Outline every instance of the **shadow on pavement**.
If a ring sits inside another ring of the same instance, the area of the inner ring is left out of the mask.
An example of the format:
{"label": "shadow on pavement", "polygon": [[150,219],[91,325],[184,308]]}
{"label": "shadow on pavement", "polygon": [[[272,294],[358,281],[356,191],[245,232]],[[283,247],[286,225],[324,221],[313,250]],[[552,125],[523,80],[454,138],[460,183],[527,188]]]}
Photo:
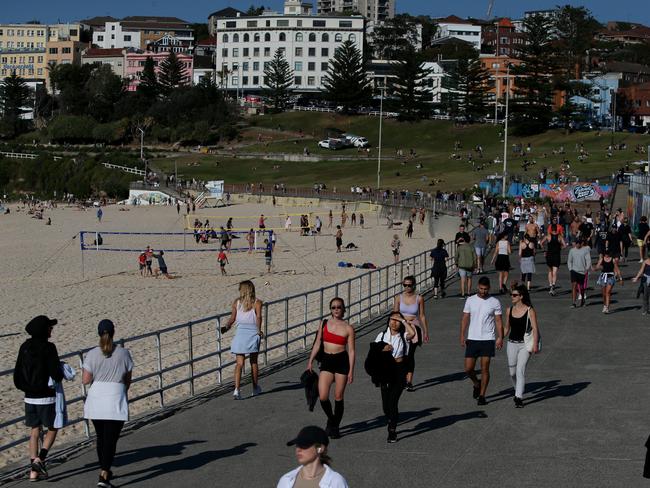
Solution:
{"label": "shadow on pavement", "polygon": [[463,372],[454,373],[432,378],[427,379],[418,384],[415,390],[423,389],[439,385],[456,381],[462,381],[466,379],[466,374]]}
{"label": "shadow on pavement", "polygon": [[[576,395],[586,388],[592,382],[581,382],[568,385],[561,385],[561,380],[552,380],[544,382],[533,382],[525,385],[525,393],[529,396],[524,398],[526,404],[531,404],[557,397],[567,397]],[[514,388],[509,387],[485,398],[491,402],[513,398],[514,394]]]}
{"label": "shadow on pavement", "polygon": [[409,429],[402,429],[398,430],[398,433],[406,433],[406,435],[400,436],[399,439],[401,440],[416,436],[424,433],[448,427],[458,422],[479,418],[488,418],[487,414],[483,411],[477,411],[479,410],[460,414],[449,415],[443,417],[433,418],[420,423]]}
{"label": "shadow on pavement", "polygon": [[[341,434],[345,436],[364,432],[379,428],[386,428],[387,424],[386,418],[383,414],[374,418],[347,425],[341,428]],[[414,411],[400,412],[399,419],[399,424],[402,425],[428,416],[435,411],[439,410],[439,408],[432,407],[419,411]],[[378,403],[377,408],[381,410],[381,399],[378,394]]]}

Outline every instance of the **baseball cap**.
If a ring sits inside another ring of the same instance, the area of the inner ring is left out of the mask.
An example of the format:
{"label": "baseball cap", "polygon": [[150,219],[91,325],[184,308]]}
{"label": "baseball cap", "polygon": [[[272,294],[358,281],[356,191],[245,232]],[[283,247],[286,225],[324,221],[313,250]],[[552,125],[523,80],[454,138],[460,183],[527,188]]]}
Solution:
{"label": "baseball cap", "polygon": [[114,333],[114,325],[112,321],[108,319],[104,319],[99,322],[98,327],[98,333],[100,336],[107,332],[111,335],[115,334]]}
{"label": "baseball cap", "polygon": [[321,428],[317,426],[307,426],[300,430],[296,438],[287,442],[287,446],[291,446],[295,445],[301,448],[308,448],[316,444],[319,444],[327,446],[329,443],[329,439],[327,433]]}
{"label": "baseball cap", "polygon": [[30,320],[30,321],[25,328],[26,332],[32,336],[47,335],[48,328],[57,324],[59,322],[55,319],[51,319],[44,315],[39,315]]}

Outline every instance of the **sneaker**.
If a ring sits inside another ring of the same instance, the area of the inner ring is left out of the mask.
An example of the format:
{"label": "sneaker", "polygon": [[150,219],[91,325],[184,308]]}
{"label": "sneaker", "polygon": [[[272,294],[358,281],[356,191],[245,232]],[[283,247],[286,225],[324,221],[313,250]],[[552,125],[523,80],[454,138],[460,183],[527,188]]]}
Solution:
{"label": "sneaker", "polygon": [[437,294],[436,294],[432,297],[437,300],[439,298]]}
{"label": "sneaker", "polygon": [[610,313],[609,308],[610,307],[605,306],[607,307],[604,307],[603,313],[608,314]]}
{"label": "sneaker", "polygon": [[251,397],[257,396],[261,394],[262,392],[262,388],[261,388],[258,383],[253,389],[253,392],[251,393]]}
{"label": "sneaker", "polygon": [[473,399],[478,399],[480,394],[480,387],[474,386],[473,389]]}
{"label": "sneaker", "polygon": [[514,400],[515,408],[523,408],[524,406],[522,398],[514,397]]}
{"label": "sneaker", "polygon": [[47,479],[48,477],[48,473],[44,462],[41,460],[37,458],[31,464],[31,470],[39,474],[38,479]]}
{"label": "sneaker", "polygon": [[100,475],[99,476],[97,485],[98,487],[107,488],[114,488],[114,485],[111,484],[109,479],[105,478]]}
{"label": "sneaker", "polygon": [[233,393],[233,398],[236,400],[240,400],[241,398],[241,396],[240,389],[238,389],[236,388]]}
{"label": "sneaker", "polygon": [[406,391],[410,392],[414,392],[415,390],[413,384],[409,382],[410,383],[406,383]]}
{"label": "sneaker", "polygon": [[577,301],[581,301],[583,297],[582,294],[579,293],[577,297]]}
{"label": "sneaker", "polygon": [[387,442],[390,443],[396,443],[397,441],[397,435],[396,430],[389,430],[388,433]]}
{"label": "sneaker", "polygon": [[477,401],[477,405],[480,406],[488,405],[487,404],[487,402],[484,396],[479,396]]}
{"label": "sneaker", "polygon": [[577,308],[577,303],[575,302],[573,302],[571,306],[571,308]]}

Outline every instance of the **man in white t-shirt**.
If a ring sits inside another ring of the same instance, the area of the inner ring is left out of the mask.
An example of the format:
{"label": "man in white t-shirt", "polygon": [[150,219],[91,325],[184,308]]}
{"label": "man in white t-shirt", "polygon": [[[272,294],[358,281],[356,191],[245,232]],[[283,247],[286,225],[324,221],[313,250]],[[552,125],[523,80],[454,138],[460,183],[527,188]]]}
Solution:
{"label": "man in white t-shirt", "polygon": [[[489,381],[489,368],[491,359],[495,354],[495,346],[499,351],[503,345],[503,337],[502,308],[498,299],[489,295],[490,285],[489,277],[482,277],[478,284],[478,293],[466,299],[461,322],[460,339],[461,347],[465,347],[465,371],[473,384],[473,398],[477,399],[477,405],[486,405],[485,395]],[[476,361],[480,357],[481,362],[481,377],[479,382],[475,371]]]}

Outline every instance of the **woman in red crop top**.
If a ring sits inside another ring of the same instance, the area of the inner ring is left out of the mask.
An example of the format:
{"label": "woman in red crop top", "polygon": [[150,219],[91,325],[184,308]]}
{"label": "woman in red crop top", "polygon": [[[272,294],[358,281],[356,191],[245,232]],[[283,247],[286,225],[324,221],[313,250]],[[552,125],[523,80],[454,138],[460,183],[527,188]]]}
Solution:
{"label": "woman in red crop top", "polygon": [[[308,362],[307,369],[311,371],[313,362],[318,354],[320,364],[319,385],[319,397],[321,406],[327,417],[326,431],[330,438],[340,438],[339,428],[344,410],[344,394],[347,384],[352,384],[353,378],[355,355],[355,335],[354,328],[343,319],[345,312],[345,305],[343,299],[336,297],[330,301],[331,318],[325,320],[317,333]],[[334,411],[329,398],[330,389],[333,383],[335,384],[335,400]]]}

